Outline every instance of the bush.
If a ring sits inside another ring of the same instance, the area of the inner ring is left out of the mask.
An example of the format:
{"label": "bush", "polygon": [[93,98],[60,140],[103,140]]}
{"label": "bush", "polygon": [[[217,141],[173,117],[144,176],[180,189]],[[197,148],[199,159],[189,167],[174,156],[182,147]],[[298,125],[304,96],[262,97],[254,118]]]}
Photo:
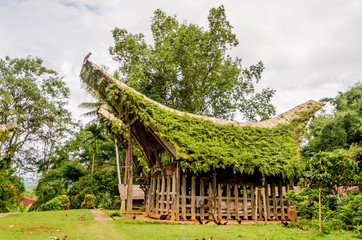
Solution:
{"label": "bush", "polygon": [[0,172],[0,212],[6,212],[10,209],[11,209],[15,208],[16,204],[15,198],[16,194],[16,190],[6,173],[7,172]]}
{"label": "bush", "polygon": [[61,210],[61,209],[63,205],[64,204],[60,202],[57,198],[56,196],[55,198],[54,198],[50,200],[46,203],[44,204],[48,207],[42,207],[43,209],[47,208],[47,210],[51,210],[49,211],[56,210]]}
{"label": "bush", "polygon": [[81,205],[81,209],[82,208],[92,209],[95,208],[96,204],[96,197],[94,195],[90,194],[86,194],[84,200]]}

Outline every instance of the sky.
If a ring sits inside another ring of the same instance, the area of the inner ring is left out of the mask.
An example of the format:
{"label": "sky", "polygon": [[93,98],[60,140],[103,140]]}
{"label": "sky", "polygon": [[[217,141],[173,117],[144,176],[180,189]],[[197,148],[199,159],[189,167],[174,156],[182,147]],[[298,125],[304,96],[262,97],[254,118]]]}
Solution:
{"label": "sky", "polygon": [[64,79],[71,92],[68,107],[75,119],[88,120],[79,116],[86,111],[77,107],[80,103],[94,100],[81,86],[79,75],[84,57],[91,51],[90,60],[98,65],[108,66],[110,74],[117,68],[117,64],[109,54],[108,48],[113,45],[112,31],[115,27],[127,29],[131,33],[143,33],[149,45],[153,43],[150,28],[150,20],[155,10],[160,9],[170,15],[176,15],[180,21],[186,21],[207,28],[209,9],[224,5],[227,17],[239,41],[239,45],[228,53],[242,58],[244,67],[263,61],[265,67],[259,87],[269,87],[277,90],[272,102],[276,107],[278,115],[311,99],[318,100],[327,97],[335,97],[339,91],[344,91],[362,80],[362,1],[356,0],[272,0],[218,0],[184,0],[180,1],[166,0],[73,0],[0,0],[0,59],[6,56],[24,58],[29,56],[42,58],[46,67],[56,70]]}

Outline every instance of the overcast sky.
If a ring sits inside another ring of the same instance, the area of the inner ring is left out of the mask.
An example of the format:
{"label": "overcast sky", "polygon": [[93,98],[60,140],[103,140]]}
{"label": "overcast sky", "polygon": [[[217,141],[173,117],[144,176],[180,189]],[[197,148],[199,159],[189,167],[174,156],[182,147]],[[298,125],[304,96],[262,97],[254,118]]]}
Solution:
{"label": "overcast sky", "polygon": [[176,14],[179,19],[207,27],[207,16],[210,9],[221,5],[225,6],[227,16],[240,43],[230,54],[241,57],[246,67],[262,60],[266,68],[261,79],[261,86],[274,88],[276,92],[273,102],[279,114],[311,99],[316,100],[326,97],[335,97],[339,91],[343,91],[358,82],[362,82],[362,0],[328,0],[323,1],[313,0],[256,1],[236,0],[215,1],[209,0],[184,0],[180,1],[162,0],[90,0],[0,0],[0,58],[36,56],[44,59],[44,65],[57,71],[64,79],[71,90],[69,108],[77,120],[84,110],[77,107],[79,103],[93,100],[81,87],[79,74],[83,59],[88,52],[92,52],[90,60],[99,65],[109,66],[111,74],[117,66],[107,51],[113,43],[111,31],[116,27],[125,28],[132,33],[143,32],[151,45],[150,18],[158,7],[170,15]]}

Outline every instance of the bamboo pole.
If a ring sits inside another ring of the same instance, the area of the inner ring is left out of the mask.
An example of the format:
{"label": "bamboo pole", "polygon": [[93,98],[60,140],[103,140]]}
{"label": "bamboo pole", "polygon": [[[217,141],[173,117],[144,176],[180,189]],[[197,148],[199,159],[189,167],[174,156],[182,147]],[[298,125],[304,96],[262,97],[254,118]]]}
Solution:
{"label": "bamboo pole", "polygon": [[133,189],[133,185],[132,166],[133,146],[132,145],[132,138],[131,125],[129,128],[129,135],[127,152],[128,154],[127,153],[128,160],[127,158],[128,164],[128,179],[127,186],[128,184],[127,191],[127,214],[128,216],[132,215],[133,201],[133,193],[132,195]]}
{"label": "bamboo pole", "polygon": [[[115,144],[116,160],[117,169],[118,185],[118,189],[120,198],[123,202],[123,200],[121,192],[121,183],[122,185],[121,178],[120,167],[119,160],[119,156],[117,143],[117,139],[115,139]],[[121,212],[122,206],[121,204],[120,212]]]}

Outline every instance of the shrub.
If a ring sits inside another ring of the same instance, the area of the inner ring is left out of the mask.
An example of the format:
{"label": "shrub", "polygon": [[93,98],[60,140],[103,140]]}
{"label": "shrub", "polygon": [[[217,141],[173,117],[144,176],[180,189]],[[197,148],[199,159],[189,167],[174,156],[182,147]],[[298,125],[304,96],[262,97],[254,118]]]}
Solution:
{"label": "shrub", "polygon": [[0,212],[5,212],[9,210],[7,209],[11,209],[15,208],[15,202],[16,190],[13,186],[12,183],[9,178],[5,172],[0,172]]}
{"label": "shrub", "polygon": [[[46,203],[44,204],[48,207],[46,208],[51,211],[52,210],[61,210],[61,209],[63,205],[57,198],[56,196],[55,198],[54,198],[50,200]],[[45,208],[43,207],[42,207],[43,209]]]}
{"label": "shrub", "polygon": [[57,200],[63,204],[63,206],[67,205],[69,210],[70,201],[69,197],[66,195],[61,195],[57,197]]}
{"label": "shrub", "polygon": [[81,205],[81,208],[86,208],[91,209],[95,208],[96,204],[96,197],[94,195],[90,194],[86,194],[84,198],[84,200]]}

